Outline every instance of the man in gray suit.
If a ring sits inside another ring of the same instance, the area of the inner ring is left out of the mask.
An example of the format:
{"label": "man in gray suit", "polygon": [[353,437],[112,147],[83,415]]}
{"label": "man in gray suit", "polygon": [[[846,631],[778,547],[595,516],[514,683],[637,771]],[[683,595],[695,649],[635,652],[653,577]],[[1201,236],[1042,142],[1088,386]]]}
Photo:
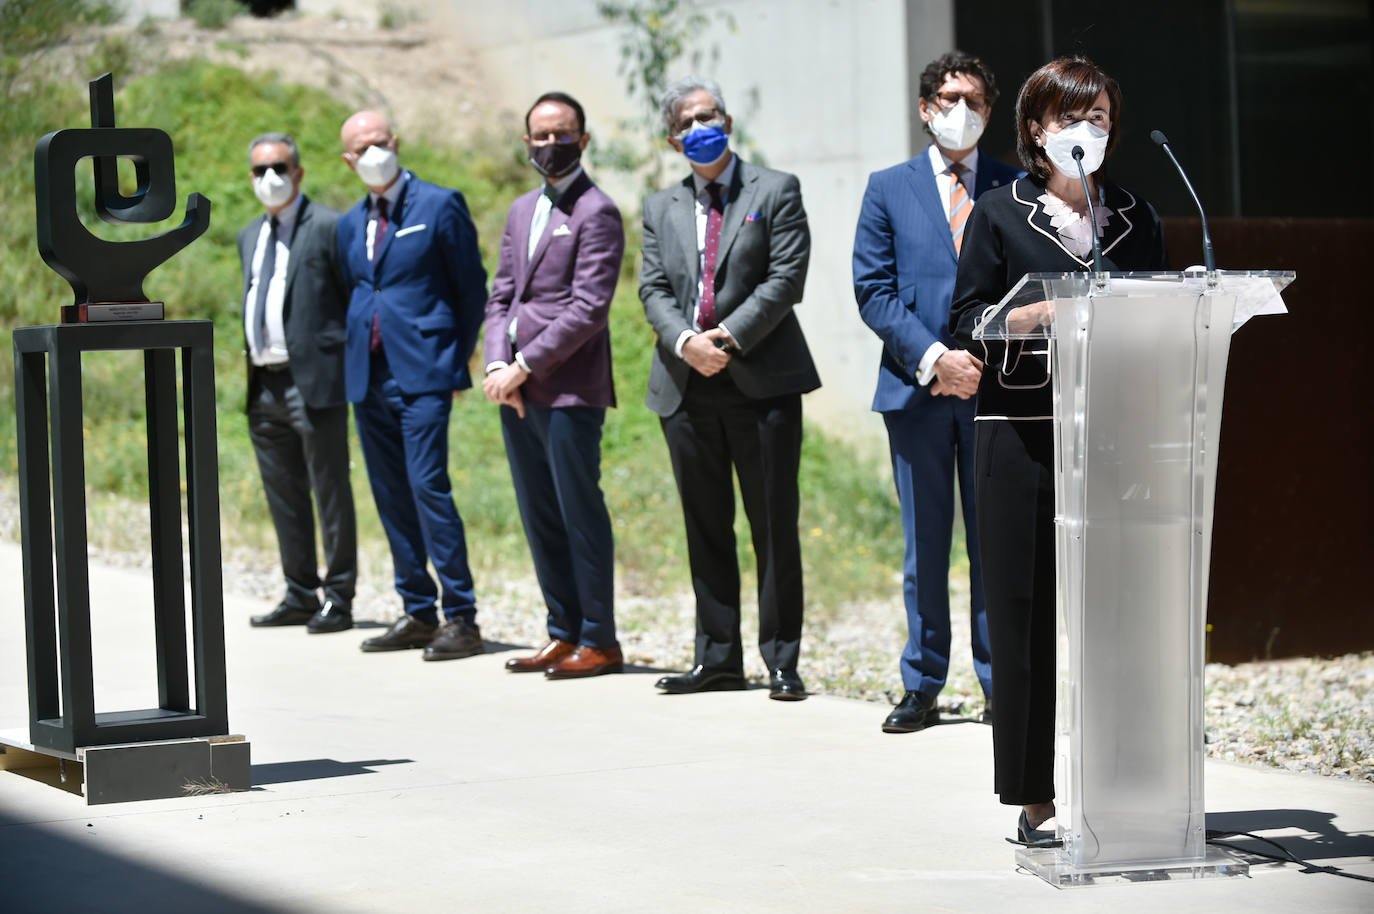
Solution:
{"label": "man in gray suit", "polygon": [[[310,633],[343,631],[352,627],[351,605],[356,583],[356,528],[349,469],[343,351],[348,296],[340,275],[335,229],[340,214],[308,199],[299,189],[304,173],[294,139],[283,133],[266,133],[249,144],[252,187],[267,213],[249,223],[237,236],[244,284],[244,324],[248,372],[247,404],[250,432],[276,533],[286,586],[285,597],[272,612],[251,618],[253,627],[305,625]],[[312,489],[319,513],[327,569],[322,581],[317,570]],[[323,589],[323,605],[316,593]]]}
{"label": "man in gray suit", "polygon": [[682,182],[647,198],[643,206],[643,245],[640,297],[657,337],[646,403],[661,419],[684,512],[697,622],[694,669],[683,675],[662,677],[656,686],[669,694],[743,688],[739,574],[733,530],[734,500],[732,469],[737,474],[757,560],[760,650],[770,671],[770,698],[797,701],[807,696],[797,669],[803,617],[803,588],[798,529],[799,499],[797,481],[802,433],[801,394],[821,386],[793,307],[802,297],[810,250],[809,231],[797,177],[746,163],[728,149],[732,123],[719,88],[713,81],[690,77],[669,86],[660,102],[670,145],[686,156],[693,172]]}

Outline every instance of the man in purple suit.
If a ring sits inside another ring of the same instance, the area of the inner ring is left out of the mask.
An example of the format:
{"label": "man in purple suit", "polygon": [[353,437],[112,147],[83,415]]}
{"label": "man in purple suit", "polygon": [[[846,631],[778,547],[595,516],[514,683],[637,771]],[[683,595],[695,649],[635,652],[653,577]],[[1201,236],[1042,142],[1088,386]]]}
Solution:
{"label": "man in purple suit", "polygon": [[606,407],[615,406],[608,316],[625,249],[623,227],[618,207],[592,183],[578,163],[589,141],[582,106],[563,92],[542,94],[527,113],[525,139],[531,164],[546,178],[543,186],[518,198],[510,207],[485,322],[486,397],[499,404],[504,439],[520,512],[547,611],[549,642],[532,655],[509,660],[505,667],[514,672],[543,672],[548,679],[578,678],[620,671],[623,665],[613,614],[613,541],[611,525],[600,485],[600,442]]}

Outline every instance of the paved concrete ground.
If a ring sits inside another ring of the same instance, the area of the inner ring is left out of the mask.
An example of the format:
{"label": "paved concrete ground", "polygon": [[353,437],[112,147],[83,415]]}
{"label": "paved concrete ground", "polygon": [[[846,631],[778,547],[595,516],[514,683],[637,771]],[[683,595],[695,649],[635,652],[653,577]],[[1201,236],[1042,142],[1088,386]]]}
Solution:
{"label": "paved concrete ground", "polygon": [[[1260,862],[1247,878],[1099,887],[1058,892],[1013,866],[1012,813],[991,795],[991,732],[975,722],[953,723],[916,735],[882,735],[878,705],[819,696],[794,704],[771,702],[763,691],[673,697],[654,694],[655,670],[558,684],[502,671],[511,645],[489,645],[490,654],[462,661],[423,664],[417,652],[363,656],[356,645],[369,631],[309,637],[301,629],[251,630],[246,617],[269,606],[231,597],[226,606],[231,727],[252,740],[255,788],[245,793],[89,807],[81,799],[16,774],[0,772],[0,911],[366,912],[383,911],[996,911],[1053,907],[1057,911],[1374,911],[1374,884]],[[1374,790],[1365,785],[1209,761],[1206,771],[1210,826],[1261,832],[1315,862],[1374,877]],[[98,709],[154,707],[157,686],[151,670],[150,581],[139,572],[92,568]],[[0,728],[25,725],[24,646],[19,548],[0,545]]]}

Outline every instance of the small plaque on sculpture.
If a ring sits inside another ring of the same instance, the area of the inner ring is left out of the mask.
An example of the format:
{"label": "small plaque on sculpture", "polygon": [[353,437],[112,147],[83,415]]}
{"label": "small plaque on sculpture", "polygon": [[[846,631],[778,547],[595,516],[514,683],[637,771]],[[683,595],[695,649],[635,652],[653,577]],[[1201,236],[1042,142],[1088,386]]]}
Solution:
{"label": "small plaque on sculpture", "polygon": [[[75,170],[82,159],[91,158],[94,167],[96,213],[109,224],[151,224],[170,217],[175,209],[176,193],[172,144],[166,132],[153,128],[116,128],[112,77],[108,72],[89,82],[92,127],[56,130],[41,137],[34,152],[38,248],[45,262],[71,284],[76,303],[62,308],[62,323],[162,320],[164,313],[163,302],[150,302],[142,290],[145,277],[204,232],[209,225],[210,201],[197,192],[189,194],[184,221],[179,226],[149,238],[127,242],[104,240],[93,235],[81,221],[77,210]],[[134,164],[137,188],[127,197],[119,189],[117,159],[128,159]]]}

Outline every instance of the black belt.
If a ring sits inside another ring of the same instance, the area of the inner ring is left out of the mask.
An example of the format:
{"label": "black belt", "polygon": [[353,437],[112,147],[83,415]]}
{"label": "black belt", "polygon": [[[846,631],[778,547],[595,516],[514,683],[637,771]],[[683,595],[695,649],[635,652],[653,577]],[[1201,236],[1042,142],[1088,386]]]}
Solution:
{"label": "black belt", "polygon": [[262,365],[255,365],[254,367],[259,370],[275,373],[286,372],[290,370],[290,363],[287,362]]}

